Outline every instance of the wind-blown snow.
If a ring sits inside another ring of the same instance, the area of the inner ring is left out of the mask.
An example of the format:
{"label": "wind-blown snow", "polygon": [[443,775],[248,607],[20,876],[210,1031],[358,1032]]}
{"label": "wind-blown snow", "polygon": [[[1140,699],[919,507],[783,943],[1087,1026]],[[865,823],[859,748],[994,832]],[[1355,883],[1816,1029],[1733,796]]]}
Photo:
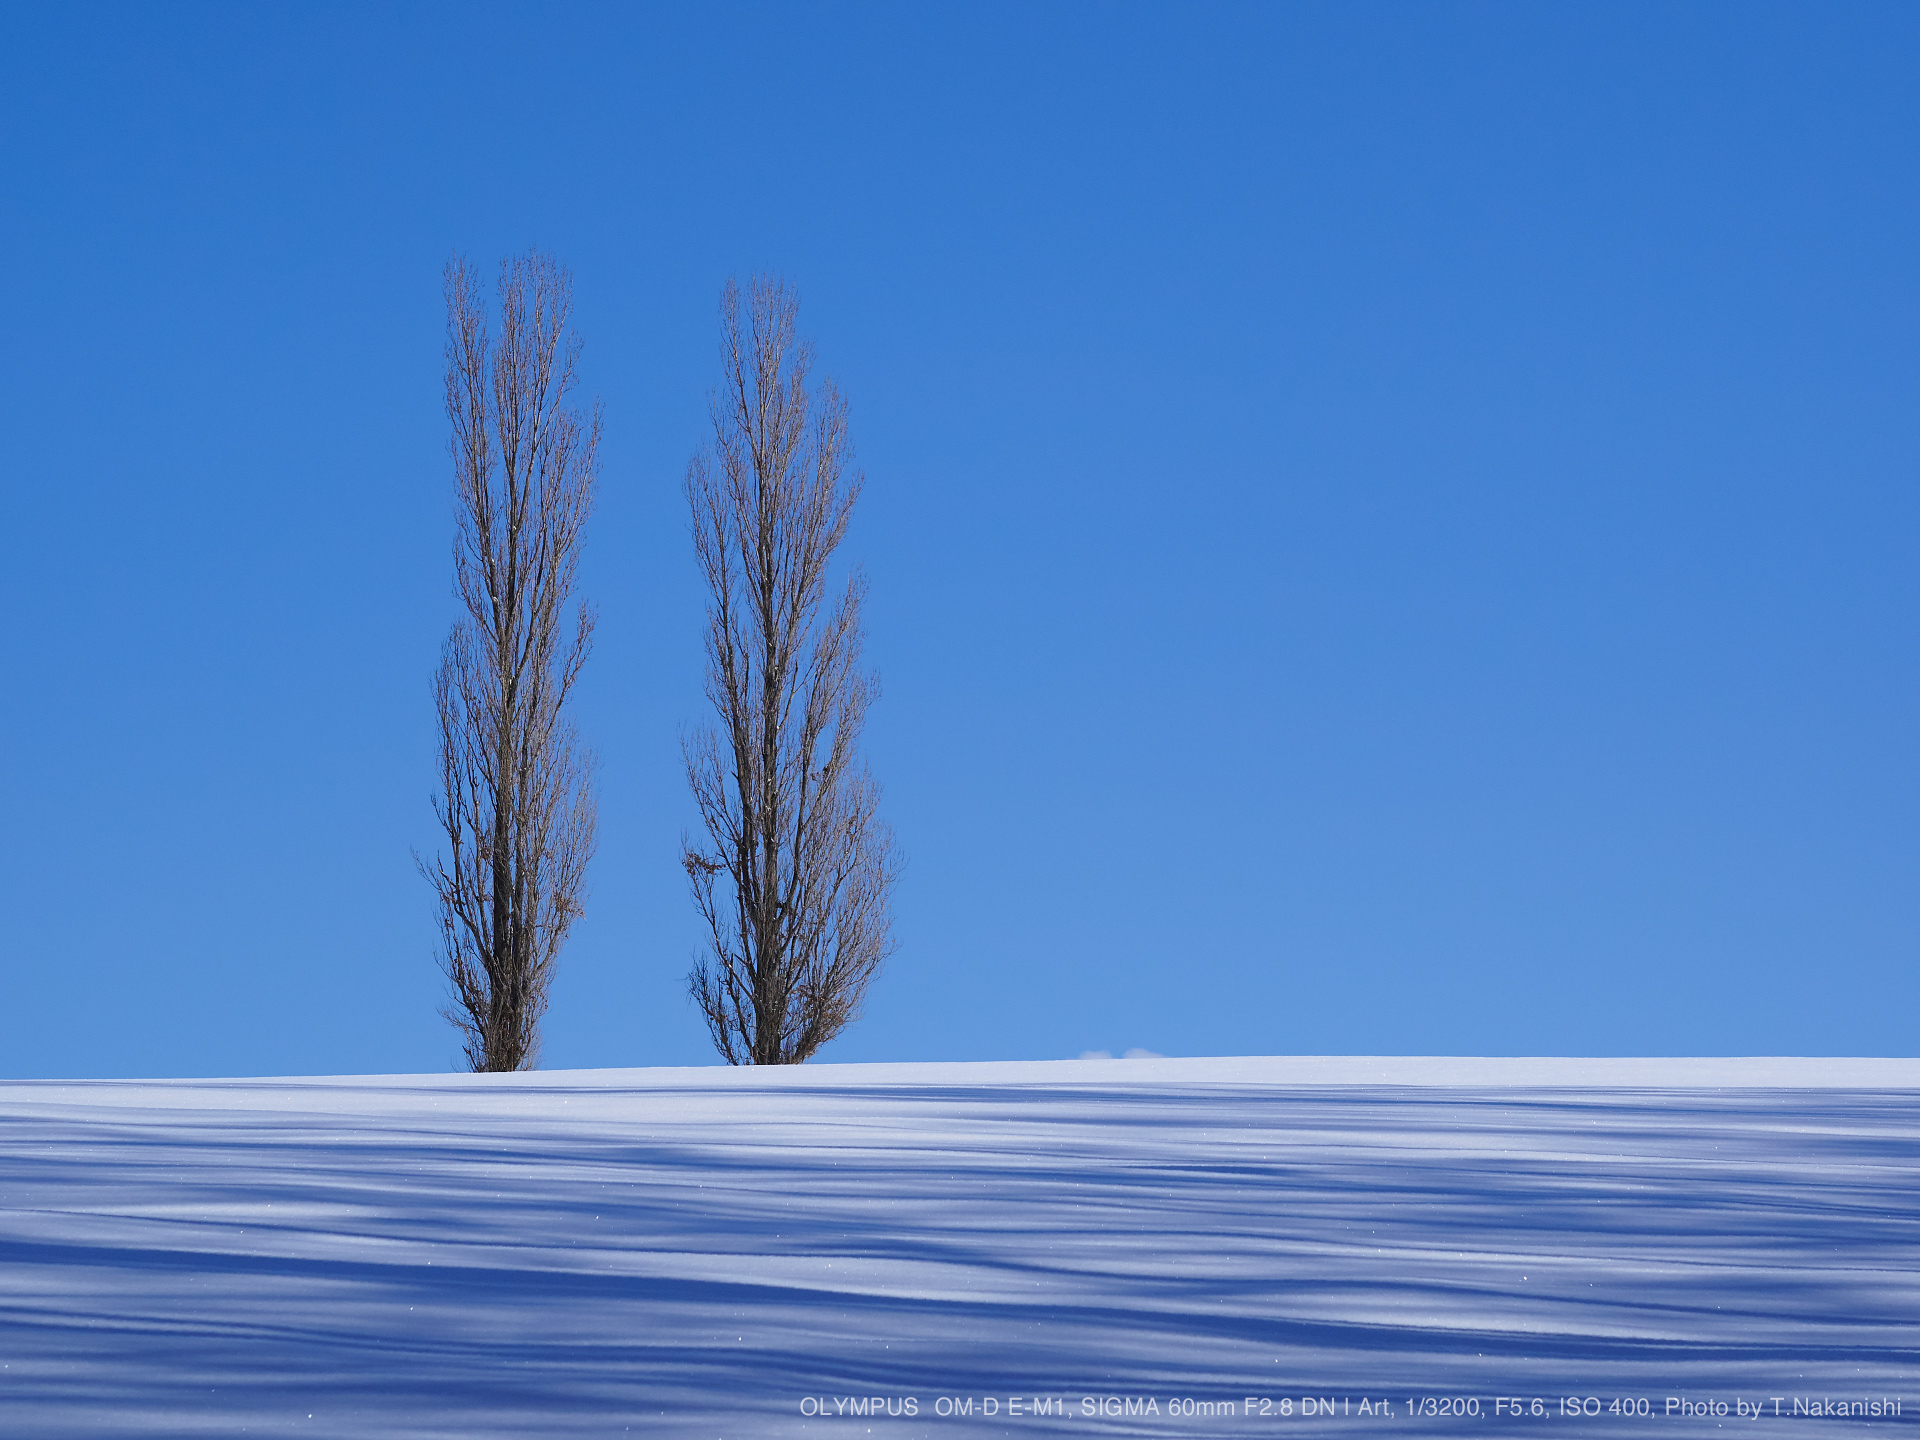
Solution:
{"label": "wind-blown snow", "polygon": [[[1497,1060],[1355,1059],[1170,1060],[570,1072],[517,1076],[0,1084],[0,1436],[381,1436],[1198,1434],[1849,1433],[1869,1421],[1790,1419],[1792,1398],[1902,1399],[1899,1434],[1920,1426],[1920,1062],[1908,1060]],[[1492,1419],[1495,1398],[1649,1397],[1656,1419]],[[1781,1419],[1665,1418],[1668,1397],[1761,1403]],[[1394,1420],[1301,1416],[1301,1396],[1394,1401]],[[1481,1419],[1408,1419],[1406,1400],[1476,1396]],[[1156,1415],[1110,1415],[1102,1397],[1155,1401]],[[880,1418],[833,1417],[852,1398],[881,1397]],[[972,1400],[970,1420],[937,1415],[942,1397]],[[1033,1396],[1058,1402],[1065,1415],[1027,1415]]]}

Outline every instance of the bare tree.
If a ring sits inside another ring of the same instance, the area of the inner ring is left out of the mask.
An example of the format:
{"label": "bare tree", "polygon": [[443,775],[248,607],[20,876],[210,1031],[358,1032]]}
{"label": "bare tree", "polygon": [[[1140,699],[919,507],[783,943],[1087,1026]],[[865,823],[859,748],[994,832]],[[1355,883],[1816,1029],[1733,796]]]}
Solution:
{"label": "bare tree", "polygon": [[441,736],[441,789],[434,806],[451,855],[420,866],[437,891],[442,964],[452,994],[444,1013],[462,1034],[466,1060],[475,1072],[533,1068],[555,960],[581,907],[585,871],[595,846],[594,758],[580,746],[567,704],[589,648],[595,618],[588,606],[572,602],[582,529],[592,506],[601,423],[598,407],[587,421],[567,405],[580,344],[569,328],[571,277],[550,258],[531,253],[500,266],[500,336],[491,345],[479,277],[460,259],[447,266],[446,402],[457,481],[455,584],[461,611],[446,642],[433,689]]}
{"label": "bare tree", "polygon": [[815,401],[806,387],[812,348],[795,337],[797,298],[777,280],[755,278],[744,298],[730,281],[722,300],[724,383],[710,401],[714,447],[693,459],[686,484],[698,563],[709,590],[706,693],[720,721],[683,741],[689,783],[708,834],[708,851],[683,843],[685,867],[711,943],[688,977],[719,1052],[732,1064],[800,1063],[857,1017],[869,985],[891,951],[889,897],[898,866],[890,831],[876,815],[878,788],[857,755],[858,740],[877,682],[861,668],[863,579],[856,572],[829,608],[827,567],[845,532],[862,478],[845,473],[850,457],[845,402],[829,382]]}

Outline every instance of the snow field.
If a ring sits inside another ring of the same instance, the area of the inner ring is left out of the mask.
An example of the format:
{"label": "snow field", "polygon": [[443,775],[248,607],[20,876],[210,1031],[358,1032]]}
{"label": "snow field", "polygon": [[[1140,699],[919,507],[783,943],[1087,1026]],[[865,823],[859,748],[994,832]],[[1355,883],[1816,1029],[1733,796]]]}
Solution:
{"label": "snow field", "polygon": [[[1352,1058],[1110,1061],[157,1082],[13,1082],[0,1086],[0,1435],[33,1436],[1103,1435],[1823,1434],[1920,1426],[1920,1061],[1581,1061]],[[1668,1398],[1757,1405],[1774,1396],[1904,1400],[1892,1420],[1664,1416]],[[1493,1416],[1496,1400],[1647,1398],[1655,1418]],[[1418,1398],[1480,1403],[1479,1415],[1407,1415]],[[1394,1402],[1393,1420],[1354,1417],[1361,1400]],[[1306,1397],[1336,1397],[1345,1411],[1304,1415]]]}

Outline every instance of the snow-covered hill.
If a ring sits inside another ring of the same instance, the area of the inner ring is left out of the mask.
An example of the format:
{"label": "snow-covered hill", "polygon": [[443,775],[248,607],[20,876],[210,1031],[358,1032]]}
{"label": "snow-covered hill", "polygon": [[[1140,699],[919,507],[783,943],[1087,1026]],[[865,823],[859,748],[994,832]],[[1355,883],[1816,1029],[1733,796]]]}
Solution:
{"label": "snow-covered hill", "polygon": [[[1920,1433],[1920,1061],[1242,1059],[567,1072],[517,1076],[0,1084],[0,1434],[11,1436],[305,1436],[1198,1435],[1854,1433],[1862,1424]],[[1900,1401],[1898,1417],[1809,1420],[1793,1403]]]}

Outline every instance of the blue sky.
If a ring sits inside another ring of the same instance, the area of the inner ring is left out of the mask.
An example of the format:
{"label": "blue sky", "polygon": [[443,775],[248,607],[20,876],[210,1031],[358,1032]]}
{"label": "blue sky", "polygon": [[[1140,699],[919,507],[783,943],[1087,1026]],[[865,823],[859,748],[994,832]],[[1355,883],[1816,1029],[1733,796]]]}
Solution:
{"label": "blue sky", "polygon": [[700,715],[699,606],[679,485],[717,375],[717,298],[727,276],[774,269],[798,287],[822,368],[846,389],[867,489],[846,549],[870,573],[869,653],[884,680],[868,746],[909,865],[896,907],[900,953],[828,1060],[1046,1058],[1139,1047],[1167,1053],[1911,1054],[1920,922],[1915,621],[1920,301],[1920,15],[1909,6],[1351,6],[1234,8],[13,7],[0,22],[0,252],[12,277],[0,369],[5,632],[0,1069],[17,1077],[421,1071],[451,1067],[428,895],[408,852],[433,845],[430,674],[450,618],[451,477],[440,398],[441,266],[545,247],[574,269],[585,388],[606,404],[603,486],[583,572],[602,624],[578,719],[603,759],[601,852],[545,1025],[548,1067],[713,1063],[682,981],[699,934],[674,855],[690,820],[676,736]]}

